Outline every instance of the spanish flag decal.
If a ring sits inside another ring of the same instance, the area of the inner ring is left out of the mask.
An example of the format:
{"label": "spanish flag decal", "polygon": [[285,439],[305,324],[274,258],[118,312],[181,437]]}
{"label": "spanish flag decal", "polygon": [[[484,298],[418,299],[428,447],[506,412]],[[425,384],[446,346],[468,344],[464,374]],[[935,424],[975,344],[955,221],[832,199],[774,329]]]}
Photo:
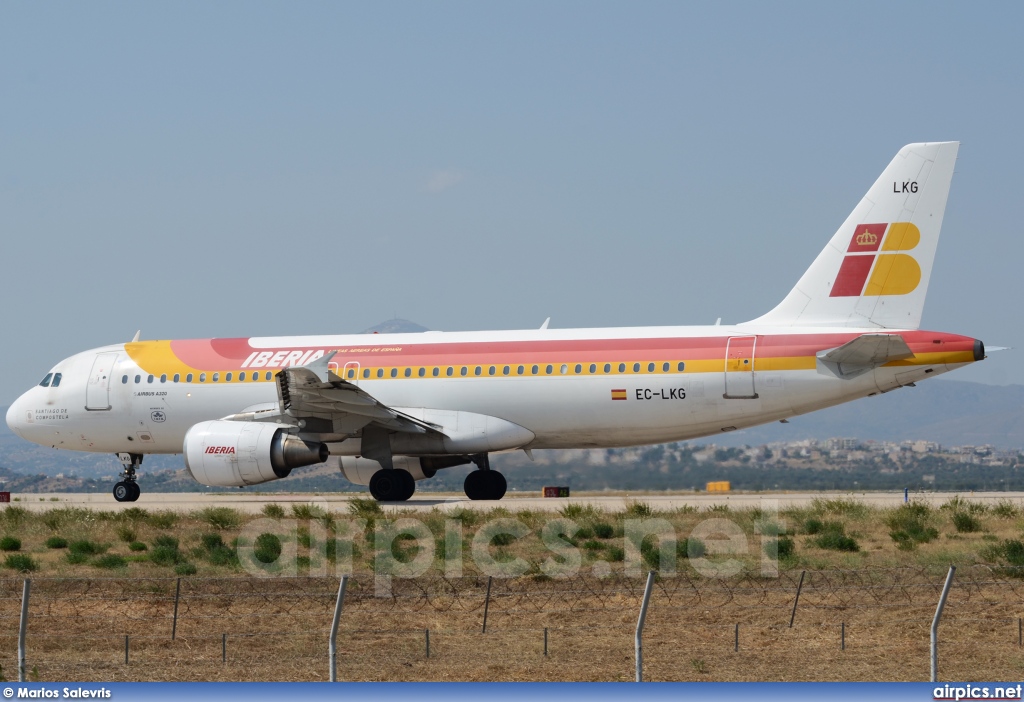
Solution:
{"label": "spanish flag decal", "polygon": [[611,400],[627,400],[627,393],[626,389],[611,389]]}

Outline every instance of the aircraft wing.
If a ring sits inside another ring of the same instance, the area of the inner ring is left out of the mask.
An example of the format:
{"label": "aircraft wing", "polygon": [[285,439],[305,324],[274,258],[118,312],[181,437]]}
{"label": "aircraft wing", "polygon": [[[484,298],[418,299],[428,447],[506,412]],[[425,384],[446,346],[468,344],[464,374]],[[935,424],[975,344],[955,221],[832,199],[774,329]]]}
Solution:
{"label": "aircraft wing", "polygon": [[914,356],[903,337],[897,334],[864,334],[839,347],[819,352],[817,356],[819,367],[824,366],[833,374],[845,378],[854,377],[891,361],[907,359]]}

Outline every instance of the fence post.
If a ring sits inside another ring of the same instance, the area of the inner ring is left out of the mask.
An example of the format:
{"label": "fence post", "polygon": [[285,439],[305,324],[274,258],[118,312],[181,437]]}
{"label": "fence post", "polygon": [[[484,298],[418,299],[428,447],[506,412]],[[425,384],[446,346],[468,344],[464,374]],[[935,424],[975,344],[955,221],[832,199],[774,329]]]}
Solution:
{"label": "fence post", "polygon": [[951,565],[945,582],[931,627],[930,643],[931,653],[931,674],[930,678],[931,682],[937,682],[937,632],[940,619],[946,602],[956,569],[955,566]]}
{"label": "fence post", "polygon": [[841,650],[845,651],[845,622],[841,622]]}
{"label": "fence post", "polygon": [[425,638],[426,658],[430,658],[430,636],[429,627],[425,631]]}
{"label": "fence post", "polygon": [[181,579],[180,576],[177,580],[173,612],[172,635],[172,642],[176,637],[176,627],[178,615],[180,592]]}
{"label": "fence post", "polygon": [[336,682],[336,659],[337,655],[336,646],[336,639],[342,607],[348,579],[348,575],[342,576],[336,601],[336,605],[333,618],[329,642],[330,676],[329,675],[330,682]]}
{"label": "fence post", "polygon": [[23,592],[19,630],[18,647],[18,660],[19,682],[26,682],[26,639],[28,612],[28,606],[30,591],[30,579],[25,579],[23,586]]}
{"label": "fence post", "polygon": [[1021,647],[1024,643],[1024,619],[1018,617],[1018,646]]}
{"label": "fence post", "polygon": [[487,621],[489,609],[489,603],[491,591],[492,580],[492,576],[488,576],[486,595],[485,602],[485,606],[483,618],[482,633],[486,634]]}
{"label": "fence post", "polygon": [[125,659],[125,665],[129,665],[129,635],[125,634],[125,645],[124,649]]}
{"label": "fence post", "polygon": [[652,592],[655,573],[653,570],[649,571],[635,634],[635,648],[636,682],[642,682],[642,634],[648,609],[650,598]]}
{"label": "fence post", "polygon": [[544,629],[544,656],[548,656],[548,629],[546,626]]}
{"label": "fence post", "polygon": [[223,632],[222,637],[222,663],[226,663],[226,644],[227,634]]}
{"label": "fence post", "polygon": [[740,626],[739,623],[736,623],[735,628],[735,632],[734,651],[738,653],[739,645],[739,630]]}
{"label": "fence post", "polygon": [[795,618],[795,616],[800,595],[802,590],[802,586],[806,572],[804,569],[801,574],[795,599],[791,615],[791,619],[788,627],[792,629]]}

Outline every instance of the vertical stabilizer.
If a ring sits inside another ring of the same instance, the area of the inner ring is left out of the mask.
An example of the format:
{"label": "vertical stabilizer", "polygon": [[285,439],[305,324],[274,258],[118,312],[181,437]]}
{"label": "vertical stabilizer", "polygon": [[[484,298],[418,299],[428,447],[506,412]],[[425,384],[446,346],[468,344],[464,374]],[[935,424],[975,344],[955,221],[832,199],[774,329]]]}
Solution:
{"label": "vertical stabilizer", "polygon": [[836,326],[917,329],[920,322],[959,144],[955,142],[909,144],[902,148],[784,300],[769,313],[746,324],[782,326]]}

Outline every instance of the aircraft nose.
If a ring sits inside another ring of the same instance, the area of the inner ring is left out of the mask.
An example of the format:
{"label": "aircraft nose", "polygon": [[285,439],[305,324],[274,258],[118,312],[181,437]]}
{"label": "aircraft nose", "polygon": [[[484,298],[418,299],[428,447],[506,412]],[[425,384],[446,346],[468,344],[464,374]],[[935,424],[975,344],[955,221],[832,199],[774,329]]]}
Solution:
{"label": "aircraft nose", "polygon": [[8,408],[6,415],[6,422],[11,431],[19,436],[23,436],[20,430],[23,420],[20,398]]}

